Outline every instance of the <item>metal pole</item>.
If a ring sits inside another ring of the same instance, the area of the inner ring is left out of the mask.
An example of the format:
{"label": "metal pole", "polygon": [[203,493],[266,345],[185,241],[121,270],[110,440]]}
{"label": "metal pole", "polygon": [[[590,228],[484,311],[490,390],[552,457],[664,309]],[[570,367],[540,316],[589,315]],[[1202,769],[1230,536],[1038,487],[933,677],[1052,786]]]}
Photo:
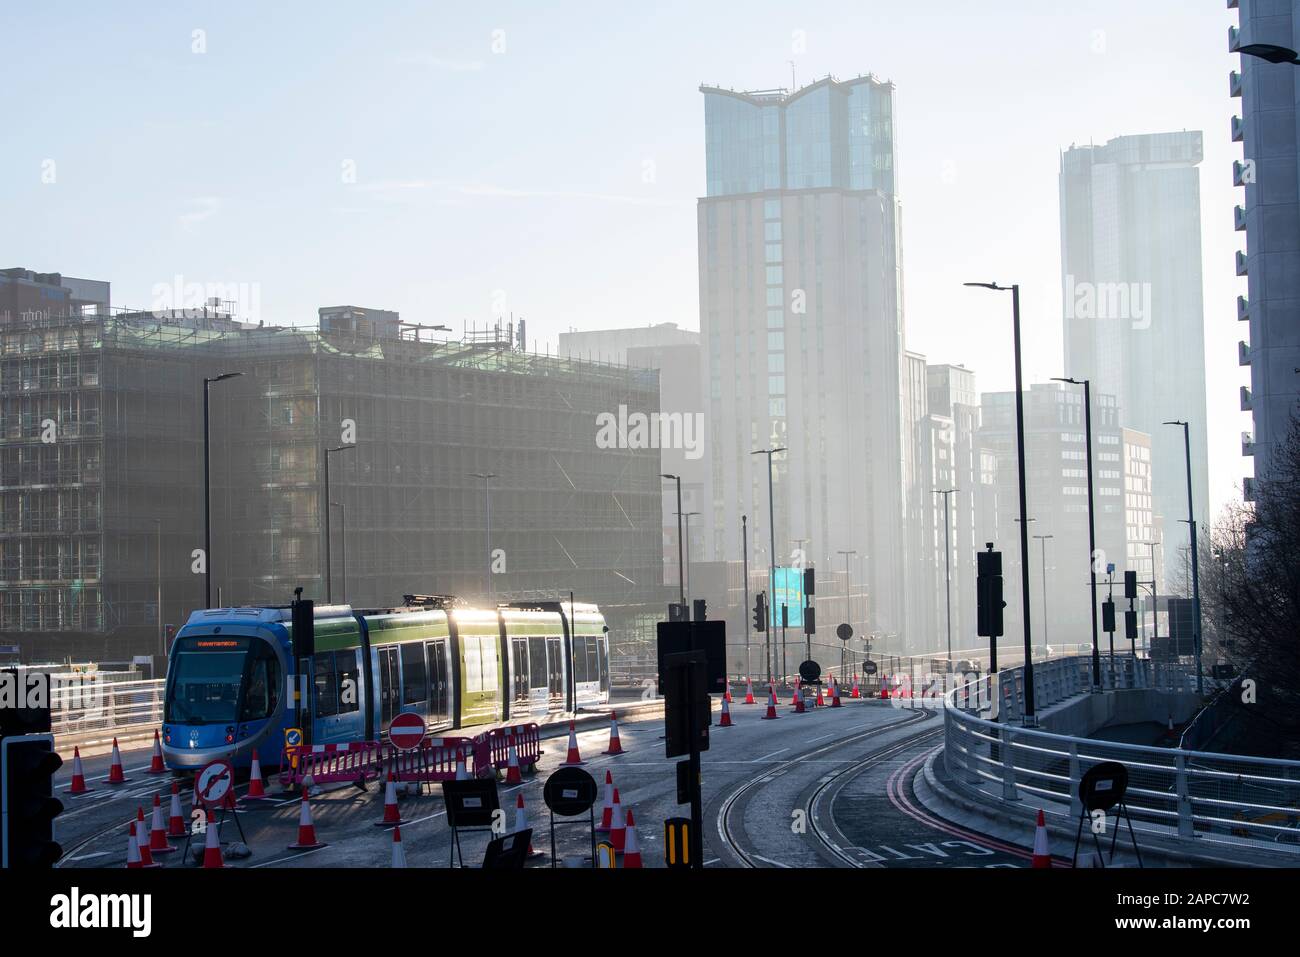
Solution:
{"label": "metal pole", "polygon": [[1019,284],[1011,286],[1013,302],[1013,330],[1015,367],[1020,525],[1022,597],[1024,643],[1024,726],[1036,726],[1033,664],[1032,659],[1030,605],[1030,588],[1028,563],[1028,544],[1023,394],[1021,359],[1020,311],[1019,302]]}
{"label": "metal pole", "polygon": [[332,604],[332,575],[331,558],[332,544],[330,518],[330,479],[329,468],[330,450],[326,448],[324,454],[324,506],[322,510],[324,514],[325,560],[325,578],[326,604]]}
{"label": "metal pole", "polygon": [[950,540],[950,511],[949,507],[950,495],[958,490],[950,489],[948,490],[935,490],[935,494],[940,494],[944,497],[945,507],[945,564],[946,586],[946,618],[947,640],[947,658],[948,674],[952,673],[952,628],[951,605],[951,581],[950,558],[951,553]]}
{"label": "metal pole", "polygon": [[1092,616],[1092,636],[1093,692],[1101,692],[1100,675],[1100,662],[1097,599],[1096,553],[1094,498],[1094,477],[1092,442],[1090,390],[1090,380],[1083,380],[1085,399],[1085,414],[1089,533],[1090,554],[1089,558]]}
{"label": "metal pole", "polygon": [[678,521],[679,581],[680,605],[686,606],[685,573],[683,542],[683,530],[681,480],[681,476],[669,476],[676,479],[677,517]]}
{"label": "metal pole", "polygon": [[750,648],[751,630],[749,618],[748,558],[747,535],[747,515],[742,515],[742,548],[744,603],[742,611],[745,623],[746,678],[752,677]]}
{"label": "metal pole", "polygon": [[348,600],[347,595],[347,567],[346,544],[346,511],[344,503],[340,502],[339,504],[341,519],[341,549],[342,571],[342,601],[346,604]]}
{"label": "metal pole", "polygon": [[1194,519],[1189,427],[1188,422],[1183,423],[1187,472],[1189,526],[1190,530],[1193,593],[1194,609],[1194,623],[1195,657],[1197,677],[1197,694],[1204,693],[1202,660],[1202,628],[1197,531],[1197,525]]}
{"label": "metal pole", "polygon": [[492,573],[491,522],[491,508],[490,479],[486,479],[484,484],[486,504],[485,525],[485,534],[487,550],[486,590],[490,607],[492,601],[492,594],[493,590],[491,577]]}
{"label": "metal pole", "polygon": [[156,601],[156,623],[162,656],[166,657],[167,650],[163,624],[161,574],[161,553],[162,549],[161,518],[155,520],[157,525],[156,583],[157,590]]}
{"label": "metal pole", "polygon": [[204,557],[205,579],[205,608],[211,608],[212,570],[210,515],[210,460],[209,411],[209,386],[211,380],[205,377],[204,382],[203,412],[204,456]]}

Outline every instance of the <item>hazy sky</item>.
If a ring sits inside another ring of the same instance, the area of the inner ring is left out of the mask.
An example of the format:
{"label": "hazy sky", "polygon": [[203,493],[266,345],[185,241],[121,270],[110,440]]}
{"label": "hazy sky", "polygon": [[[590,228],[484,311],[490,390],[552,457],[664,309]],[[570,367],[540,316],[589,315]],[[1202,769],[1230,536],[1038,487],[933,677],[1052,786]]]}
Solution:
{"label": "hazy sky", "polygon": [[494,3],[481,12],[456,3],[228,3],[6,3],[0,15],[0,63],[7,96],[0,164],[0,263],[112,281],[114,305],[150,307],[159,283],[243,284],[257,317],[271,323],[314,323],[318,305],[347,303],[399,310],[408,321],[486,324],[500,307],[524,316],[540,349],[561,331],[670,321],[699,328],[694,203],[704,190],[702,82],[748,90],[790,85],[792,60],[799,85],[831,73],[842,79],[869,72],[896,83],[908,346],[934,360],[975,368],[982,391],[1012,385],[1006,298],[961,288],[962,280],[1018,281],[1023,285],[1027,382],[1063,374],[1057,174],[1059,149],[1125,134],[1200,128],[1206,135],[1201,175],[1212,500],[1225,501],[1251,467],[1238,448],[1250,416],[1238,411],[1237,387],[1249,379],[1236,360],[1236,296],[1246,291],[1232,264],[1245,235],[1233,232],[1231,162],[1242,153],[1230,140],[1228,29],[1237,19],[1221,0],[969,0],[813,2]]}

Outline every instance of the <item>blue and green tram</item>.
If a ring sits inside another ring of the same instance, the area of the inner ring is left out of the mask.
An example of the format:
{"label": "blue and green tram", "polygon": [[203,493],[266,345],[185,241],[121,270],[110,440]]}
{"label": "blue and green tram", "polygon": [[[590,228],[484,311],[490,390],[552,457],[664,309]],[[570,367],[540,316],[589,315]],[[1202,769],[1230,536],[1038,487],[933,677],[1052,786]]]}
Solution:
{"label": "blue and green tram", "polygon": [[384,739],[394,715],[404,712],[420,713],[433,734],[504,721],[517,723],[609,702],[608,629],[597,605],[565,602],[514,603],[489,610],[408,595],[408,604],[398,608],[356,610],[347,605],[315,606],[315,653],[302,658],[294,653],[291,607],[244,607],[194,611],[175,639],[169,655],[161,743],[166,765],[173,770],[194,770],[220,756],[247,767],[255,747],[267,763],[278,759],[288,727],[301,727],[310,746]]}

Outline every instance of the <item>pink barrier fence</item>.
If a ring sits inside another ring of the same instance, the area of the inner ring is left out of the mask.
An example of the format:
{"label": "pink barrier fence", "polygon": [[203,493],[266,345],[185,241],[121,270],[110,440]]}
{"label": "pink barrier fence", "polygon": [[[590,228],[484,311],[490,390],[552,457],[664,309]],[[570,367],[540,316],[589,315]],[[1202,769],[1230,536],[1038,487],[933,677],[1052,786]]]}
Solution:
{"label": "pink barrier fence", "polygon": [[299,754],[296,769],[282,752],[280,780],[283,787],[300,786],[306,777],[310,776],[314,784],[349,782],[376,777],[380,774],[388,746],[380,742],[353,742],[346,745],[324,745]]}
{"label": "pink barrier fence", "polygon": [[519,766],[525,768],[535,766],[542,752],[540,745],[540,728],[535,722],[522,725],[515,725],[492,730],[476,737],[474,741],[478,749],[482,768],[504,769],[508,766],[510,741],[512,736]]}

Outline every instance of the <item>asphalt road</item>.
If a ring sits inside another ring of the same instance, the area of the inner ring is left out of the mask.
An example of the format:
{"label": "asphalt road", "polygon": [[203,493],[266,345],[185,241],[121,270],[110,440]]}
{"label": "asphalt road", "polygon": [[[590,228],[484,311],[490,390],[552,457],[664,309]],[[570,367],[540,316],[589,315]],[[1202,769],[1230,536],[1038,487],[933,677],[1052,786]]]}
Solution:
{"label": "asphalt road", "polygon": [[[710,749],[702,758],[706,866],[776,867],[1025,866],[1028,854],[962,831],[920,810],[908,782],[924,756],[939,745],[942,716],[898,708],[883,700],[844,700],[844,707],[794,715],[785,697],[776,721],[761,720],[764,706],[732,704],[733,728],[713,726]],[[373,824],[382,818],[383,787],[374,781],[364,793],[349,785],[331,785],[310,802],[318,837],[329,846],[305,853],[286,850],[296,837],[301,802],[294,796],[251,806],[237,815],[252,856],[226,862],[229,867],[388,867],[391,859],[391,833]],[[661,718],[619,722],[624,755],[605,756],[608,728],[579,731],[578,740],[585,768],[602,785],[609,770],[625,807],[634,810],[645,867],[663,867],[663,819],[690,813],[676,803],[675,762],[664,757]],[[172,776],[146,774],[148,749],[124,754],[128,784],[114,787],[106,784],[108,756],[83,759],[92,794],[75,798],[59,793],[67,809],[57,822],[57,835],[65,850],[62,867],[119,867],[125,865],[127,823],[142,805],[148,819],[154,794],[160,792],[166,813]],[[452,844],[439,791],[400,800],[403,842],[409,867],[446,867]],[[498,788],[508,827],[514,825],[516,796],[523,794],[536,849],[543,852],[529,866],[551,865],[548,814],[542,799],[542,784],[565,760],[565,736],[544,739],[539,773],[516,786]],[[557,858],[590,856],[589,828],[569,824],[556,828]],[[460,843],[467,864],[479,864],[488,835],[464,834]],[[223,843],[240,840],[234,823],[227,820],[220,831]],[[174,853],[163,860],[167,868],[191,866]],[[60,792],[67,787],[70,759],[58,776]],[[182,802],[188,814],[188,783],[181,783]],[[278,796],[279,788],[268,780],[268,790]]]}

